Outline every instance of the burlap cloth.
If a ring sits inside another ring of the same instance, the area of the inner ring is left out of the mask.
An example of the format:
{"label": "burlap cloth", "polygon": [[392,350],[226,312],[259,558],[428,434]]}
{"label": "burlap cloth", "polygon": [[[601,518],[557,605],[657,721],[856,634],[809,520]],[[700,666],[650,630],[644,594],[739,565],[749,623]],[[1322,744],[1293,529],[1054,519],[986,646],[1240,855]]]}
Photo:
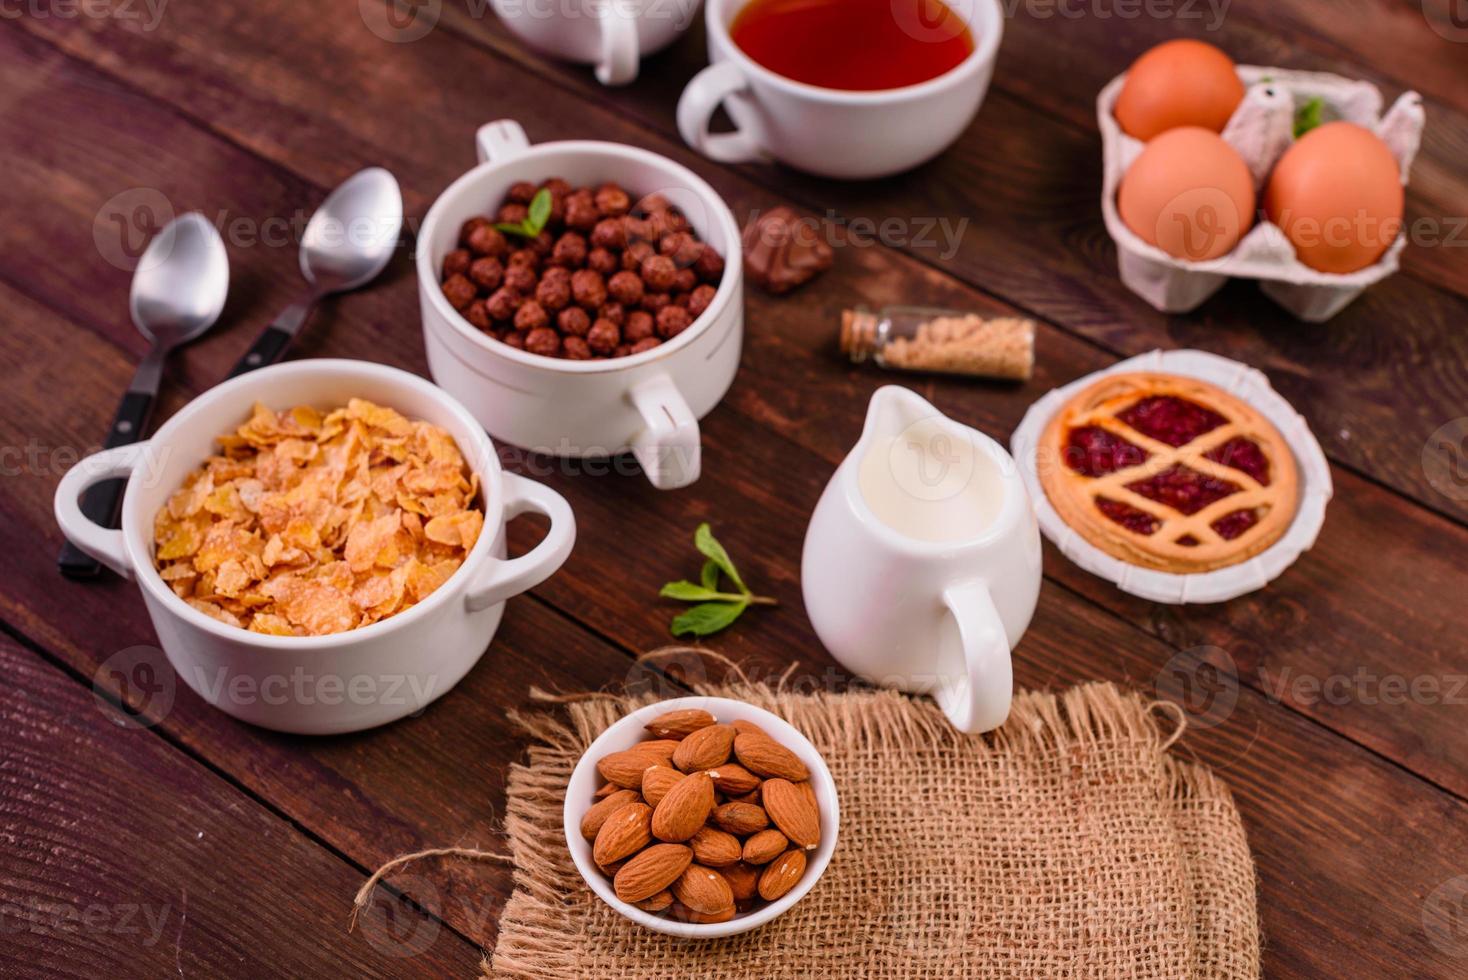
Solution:
{"label": "burlap cloth", "polygon": [[698,693],[742,699],[776,712],[804,733],[824,756],[839,788],[841,815],[836,855],[815,888],[785,915],[752,932],[719,941],[684,941],[639,928],[608,907],[585,886],[568,855],[561,826],[565,786],[579,756],[600,731],[652,697],[599,697],[522,719],[534,739],[527,763],[511,768],[506,819],[517,885],[503,913],[487,976],[621,980],[865,977],[898,980],[970,977],[1259,977],[1260,957],[1254,871],[1241,822],[1226,787],[1206,770],[1169,753],[1174,725],[1134,694],[1096,683],[1057,694],[1021,693],[1003,730],[983,737],[957,735],[931,703],[890,692],[794,694],[753,683],[699,687]]}

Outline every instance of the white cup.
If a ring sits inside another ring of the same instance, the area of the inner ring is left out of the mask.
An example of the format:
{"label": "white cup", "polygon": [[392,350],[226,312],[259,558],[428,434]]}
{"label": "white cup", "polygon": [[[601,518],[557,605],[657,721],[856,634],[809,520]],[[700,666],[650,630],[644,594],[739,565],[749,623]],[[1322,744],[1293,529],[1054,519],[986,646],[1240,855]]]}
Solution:
{"label": "white cup", "polygon": [[[600,459],[631,451],[655,488],[676,489],[696,482],[701,470],[700,419],[713,409],[730,387],[739,365],[743,334],[742,257],[738,226],[727,205],[706,182],[674,161],[639,148],[601,141],[562,141],[533,145],[517,122],[502,120],[482,126],[476,136],[480,164],[448,187],[430,209],[418,234],[416,259],[427,361],[435,382],[465,405],[496,439],[556,457]],[[537,356],[500,342],[472,326],[447,302],[438,284],[444,256],[455,247],[464,220],[493,211],[514,182],[541,182],[554,175],[580,186],[616,181],[637,198],[656,192],[678,206],[700,238],[725,258],[725,270],[712,303],[686,330],[652,350],[623,357],[583,361]]]}
{"label": "white cup", "polygon": [[549,56],[577,63],[594,65],[597,79],[606,86],[620,86],[632,82],[638,76],[640,58],[663,49],[681,34],[696,16],[703,0],[493,0],[493,7],[505,26],[525,44]]}
{"label": "white cup", "polygon": [[[990,81],[1003,30],[1000,0],[949,0],[949,7],[969,25],[975,48],[962,63],[937,78],[915,85],[879,91],[834,90],[798,82],[767,69],[742,52],[729,35],[730,24],[748,0],[709,0],[706,21],[711,64],[692,79],[682,94],[676,114],[681,135],[690,146],[716,162],[740,163],[774,159],[811,174],[841,179],[872,179],[908,170],[936,156],[960,137],[976,113]],[[738,128],[728,133],[710,133],[710,122],[721,104]]]}
{"label": "white cup", "polygon": [[[802,586],[807,613],[822,643],[843,666],[870,682],[932,696],[957,730],[968,733],[992,730],[1006,721],[1012,698],[1011,650],[1031,621],[1041,583],[1041,548],[1035,512],[1014,461],[998,443],[976,430],[945,418],[930,404],[906,388],[888,385],[874,394],[861,440],[836,471],[819,501],[808,528],[802,557]],[[974,481],[985,489],[983,508],[990,512],[982,527],[942,541],[909,536],[879,518],[863,494],[861,475],[868,453],[907,452],[913,432],[959,463],[959,470],[910,488],[910,511],[936,500],[935,492],[958,493]],[[951,452],[961,442],[969,444],[971,453]]]}

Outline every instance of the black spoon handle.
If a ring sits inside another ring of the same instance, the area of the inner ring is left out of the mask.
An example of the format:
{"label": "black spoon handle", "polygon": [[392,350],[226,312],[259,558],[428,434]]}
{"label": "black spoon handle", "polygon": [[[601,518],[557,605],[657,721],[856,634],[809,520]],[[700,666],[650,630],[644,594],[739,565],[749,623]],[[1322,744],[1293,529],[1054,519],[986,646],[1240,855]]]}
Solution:
{"label": "black spoon handle", "polygon": [[[128,391],[121,401],[103,447],[109,449],[139,441],[146,428],[156,397],[155,393]],[[116,478],[94,484],[83,493],[80,506],[84,515],[99,526],[115,527],[119,506],[126,484],[126,479]],[[68,578],[87,579],[96,577],[102,570],[101,564],[68,542],[62,548],[58,558],[59,571]]]}
{"label": "black spoon handle", "polygon": [[317,299],[313,292],[287,307],[261,335],[231,370],[227,378],[232,379],[255,369],[276,363],[281,359],[309,315]]}

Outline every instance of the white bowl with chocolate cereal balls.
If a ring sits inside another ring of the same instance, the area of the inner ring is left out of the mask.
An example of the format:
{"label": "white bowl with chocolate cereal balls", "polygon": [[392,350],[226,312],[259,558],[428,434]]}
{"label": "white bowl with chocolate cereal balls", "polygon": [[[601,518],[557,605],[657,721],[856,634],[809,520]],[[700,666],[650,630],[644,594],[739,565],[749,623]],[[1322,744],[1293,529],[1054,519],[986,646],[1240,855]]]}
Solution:
{"label": "white bowl with chocolate cereal balls", "polygon": [[714,407],[731,385],[741,355],[743,319],[741,244],[734,217],[717,193],[691,170],[647,150],[608,142],[566,141],[532,145],[518,123],[502,120],[482,127],[476,136],[481,163],[447,188],[429,211],[419,235],[416,260],[428,364],[435,381],[465,404],[495,438],[537,452],[568,458],[602,458],[632,452],[653,485],[667,490],[697,480],[700,467],[699,419]]}
{"label": "white bowl with chocolate cereal balls", "polygon": [[570,777],[564,811],[564,831],[575,865],[594,893],[622,915],[653,930],[690,939],[735,935],[764,925],[793,906],[815,885],[835,851],[840,812],[835,784],[822,757],[798,730],[768,711],[740,701],[713,697],[686,697],[645,706],[616,722],[589,746]]}

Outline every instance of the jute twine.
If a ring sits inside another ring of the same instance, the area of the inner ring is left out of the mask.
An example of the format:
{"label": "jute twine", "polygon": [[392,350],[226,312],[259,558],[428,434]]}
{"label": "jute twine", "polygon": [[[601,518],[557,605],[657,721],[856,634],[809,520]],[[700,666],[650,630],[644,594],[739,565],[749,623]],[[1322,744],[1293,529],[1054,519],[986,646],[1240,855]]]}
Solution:
{"label": "jute twine", "polygon": [[[1167,752],[1182,732],[1182,714],[1101,682],[1056,693],[1020,692],[1004,728],[984,736],[958,735],[931,702],[888,691],[793,693],[783,684],[755,684],[737,672],[720,684],[697,685],[697,693],[741,699],[775,712],[804,733],[824,756],[839,788],[842,821],[835,858],[815,888],[789,912],[758,930],[723,940],[689,942],[647,931],[622,918],[587,889],[571,861],[562,832],[562,807],[569,774],[588,744],[618,718],[656,698],[602,694],[555,698],[563,706],[518,718],[532,740],[527,762],[510,768],[506,825],[516,887],[502,914],[487,977],[612,980],[855,977],[894,980],[982,977],[1256,978],[1261,972],[1253,863],[1228,789],[1206,769]],[[473,850],[474,860],[506,856]]]}

